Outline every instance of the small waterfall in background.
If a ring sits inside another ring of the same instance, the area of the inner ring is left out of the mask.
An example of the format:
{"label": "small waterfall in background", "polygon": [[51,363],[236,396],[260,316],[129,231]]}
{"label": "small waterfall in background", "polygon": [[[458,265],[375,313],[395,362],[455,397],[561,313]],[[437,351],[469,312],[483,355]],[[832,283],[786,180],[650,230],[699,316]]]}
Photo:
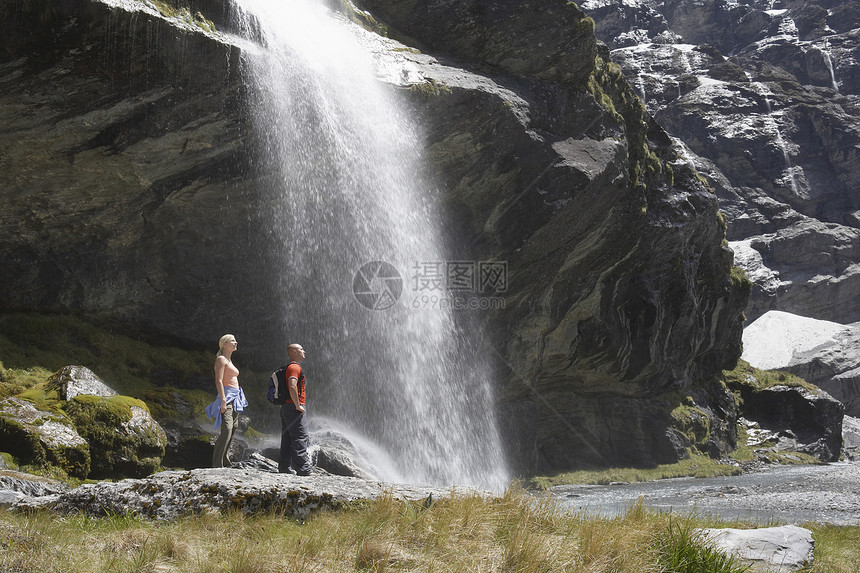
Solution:
{"label": "small waterfall in background", "polygon": [[[310,421],[330,419],[364,446],[374,443],[388,463],[375,467],[379,479],[416,483],[473,485],[498,490],[509,482],[494,414],[491,357],[481,352],[475,329],[458,326],[451,311],[435,307],[412,309],[413,285],[421,270],[446,262],[437,190],[422,178],[421,139],[413,120],[397,101],[393,88],[377,81],[371,59],[358,42],[354,25],[308,0],[236,0],[234,10],[250,36],[260,39],[260,50],[246,50],[242,58],[254,108],[255,127],[263,143],[257,167],[259,179],[278,196],[278,207],[262,219],[271,221],[271,240],[278,253],[268,275],[281,291],[278,311],[284,316],[284,345],[297,341],[305,346]],[[378,310],[367,308],[358,301],[367,291],[391,295],[374,299]]]}

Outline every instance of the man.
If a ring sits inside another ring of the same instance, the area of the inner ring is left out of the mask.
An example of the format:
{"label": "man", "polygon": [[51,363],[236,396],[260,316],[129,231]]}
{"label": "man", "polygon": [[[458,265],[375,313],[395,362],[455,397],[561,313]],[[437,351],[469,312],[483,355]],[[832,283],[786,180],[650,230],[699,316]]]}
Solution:
{"label": "man", "polygon": [[307,453],[309,442],[309,437],[305,412],[305,377],[300,363],[305,357],[305,351],[300,344],[293,343],[288,346],[287,352],[290,361],[286,368],[285,376],[290,396],[280,409],[282,427],[279,469],[279,473],[289,473],[291,465],[297,475],[304,476],[311,475],[311,465]]}

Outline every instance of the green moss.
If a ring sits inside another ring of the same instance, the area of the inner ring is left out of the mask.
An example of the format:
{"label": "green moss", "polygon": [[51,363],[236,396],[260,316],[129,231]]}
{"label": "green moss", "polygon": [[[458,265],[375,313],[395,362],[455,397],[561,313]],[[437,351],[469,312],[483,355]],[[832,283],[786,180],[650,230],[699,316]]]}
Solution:
{"label": "green moss", "polygon": [[734,289],[743,296],[748,296],[752,289],[752,282],[749,278],[745,270],[736,266],[731,266],[730,276]]}
{"label": "green moss", "polygon": [[92,473],[93,477],[142,477],[157,470],[164,455],[164,443],[159,444],[158,437],[151,428],[142,434],[134,432],[118,432],[118,428],[130,420],[132,416],[131,406],[147,409],[145,404],[140,400],[126,396],[99,397],[95,396],[76,396],[64,406],[80,435],[91,444]]}
{"label": "green moss", "polygon": [[449,87],[438,83],[432,78],[428,81],[420,84],[414,84],[409,87],[410,92],[422,95],[427,98],[437,97],[444,94],[450,94],[451,90]]}
{"label": "green moss", "polygon": [[13,396],[18,395],[36,386],[37,384],[44,383],[51,374],[49,370],[41,367],[19,368],[4,368],[0,362],[0,368],[2,368],[2,375],[0,375],[0,398],[8,396]]}
{"label": "green moss", "polygon": [[11,454],[7,452],[0,452],[0,458],[3,462],[6,467],[13,470],[19,466],[18,462],[16,458]]}
{"label": "green moss", "polygon": [[652,468],[613,468],[597,470],[583,470],[561,473],[550,476],[535,476],[529,480],[529,486],[538,489],[547,489],[552,486],[570,484],[582,484],[605,485],[612,483],[628,483],[680,477],[709,477],[741,474],[742,470],[735,466],[720,463],[707,456],[692,452],[688,458],[675,463],[658,465]]}
{"label": "green moss", "polygon": [[787,372],[772,370],[761,370],[753,367],[745,361],[739,360],[735,369],[723,372],[724,379],[729,388],[737,384],[749,386],[755,389],[764,389],[778,386],[799,387],[814,392],[819,392],[818,388],[795,375]]}
{"label": "green moss", "polygon": [[0,440],[3,444],[3,449],[25,464],[32,464],[43,467],[47,460],[46,452],[37,435],[27,430],[25,426],[15,420],[0,416]]}
{"label": "green moss", "polygon": [[693,445],[702,445],[706,443],[710,436],[710,419],[706,413],[693,405],[685,404],[681,404],[671,412],[671,416],[674,422],[673,426],[680,431]]}
{"label": "green moss", "polygon": [[671,150],[660,151],[665,156],[659,156],[652,150],[647,141],[648,125],[648,116],[644,103],[635,93],[625,79],[620,66],[612,62],[607,62],[597,55],[593,71],[584,87],[615,121],[624,125],[627,143],[629,176],[634,188],[640,191],[646,191],[651,187],[660,187],[674,184],[674,172],[666,164],[678,160],[677,155]]}
{"label": "green moss", "polygon": [[201,417],[206,406],[213,400],[214,388],[212,393],[199,390],[178,389],[170,386],[154,388],[143,391],[140,396],[146,403],[153,417],[160,422],[172,420],[184,420]]}
{"label": "green moss", "polygon": [[[148,388],[169,384],[188,386],[203,373],[211,373],[213,352],[183,350],[175,347],[157,346],[124,335],[109,327],[99,326],[71,316],[33,313],[9,313],[0,315],[0,353],[10,382],[0,384],[26,383],[32,387],[35,378],[46,379],[45,372],[51,373],[71,364],[86,366],[120,394],[135,395]],[[9,376],[10,369],[27,369],[31,374],[19,373]]]}

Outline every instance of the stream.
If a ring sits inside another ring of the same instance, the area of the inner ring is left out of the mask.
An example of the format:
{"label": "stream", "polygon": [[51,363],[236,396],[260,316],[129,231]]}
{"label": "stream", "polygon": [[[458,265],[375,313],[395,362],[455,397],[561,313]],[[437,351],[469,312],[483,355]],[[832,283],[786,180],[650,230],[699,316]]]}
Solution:
{"label": "stream", "polygon": [[687,515],[691,513],[712,515],[726,520],[736,520],[761,525],[792,524],[799,525],[807,522],[828,523],[836,525],[860,525],[860,462],[840,462],[817,466],[771,466],[739,475],[709,478],[675,478],[649,482],[606,485],[569,485],[552,487],[550,492],[564,508],[592,515],[611,517],[622,514],[641,497],[646,506],[657,511]]}

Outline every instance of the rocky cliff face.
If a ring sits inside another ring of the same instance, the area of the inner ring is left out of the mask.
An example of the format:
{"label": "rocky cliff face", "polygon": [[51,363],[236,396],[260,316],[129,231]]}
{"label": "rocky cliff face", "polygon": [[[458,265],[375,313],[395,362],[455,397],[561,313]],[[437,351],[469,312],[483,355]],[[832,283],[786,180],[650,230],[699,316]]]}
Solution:
{"label": "rocky cliff face", "polygon": [[596,21],[597,36],[606,42],[652,113],[669,132],[686,144],[699,169],[715,189],[728,219],[728,233],[742,265],[756,282],[746,316],[752,321],[770,308],[842,323],[859,320],[857,250],[860,245],[857,186],[860,175],[860,108],[860,13],[856,2],[795,0],[776,2],[704,2],[681,0],[672,2],[589,0],[582,6]]}
{"label": "rocky cliff face", "polygon": [[[397,37],[424,51],[391,45],[405,72],[396,82],[425,126],[430,171],[438,175],[450,221],[451,250],[464,259],[507,261],[509,281],[504,308],[484,315],[491,341],[486,350],[504,367],[498,398],[514,466],[524,470],[553,470],[589,463],[647,463],[677,459],[691,445],[717,455],[733,444],[734,406],[724,387],[709,381],[740,354],[741,313],[747,300],[743,281],[731,275],[732,254],[723,241],[725,227],[714,196],[663,130],[650,117],[607,54],[596,45],[590,21],[571,3],[546,0],[518,8],[503,2],[452,2],[429,5],[405,1],[368,0],[364,6]],[[204,3],[169,19],[144,3],[114,0],[67,0],[61,3],[17,1],[3,4],[0,63],[0,191],[7,204],[0,227],[3,307],[83,312],[198,341],[217,340],[224,315],[245,330],[244,339],[264,355],[278,354],[276,326],[266,315],[271,294],[259,271],[269,265],[264,184],[254,165],[256,140],[247,113],[241,63],[242,41],[218,33],[227,23],[222,7]],[[671,413],[682,403],[700,412],[711,432],[697,443]],[[244,247],[243,257],[224,257],[227,243]]]}
{"label": "rocky cliff face", "polygon": [[[773,2],[702,2],[682,0],[673,2],[589,0],[582,7],[596,20],[596,30],[658,121],[687,146],[691,158],[715,189],[728,219],[728,235],[738,263],[755,283],[746,316],[752,322],[771,309],[843,324],[855,323],[860,315],[858,260],[860,233],[858,182],[860,169],[860,11],[856,2],[793,0]],[[835,345],[823,338],[829,355],[816,357],[805,374],[839,397],[857,394],[854,372],[860,359],[852,345]]]}

